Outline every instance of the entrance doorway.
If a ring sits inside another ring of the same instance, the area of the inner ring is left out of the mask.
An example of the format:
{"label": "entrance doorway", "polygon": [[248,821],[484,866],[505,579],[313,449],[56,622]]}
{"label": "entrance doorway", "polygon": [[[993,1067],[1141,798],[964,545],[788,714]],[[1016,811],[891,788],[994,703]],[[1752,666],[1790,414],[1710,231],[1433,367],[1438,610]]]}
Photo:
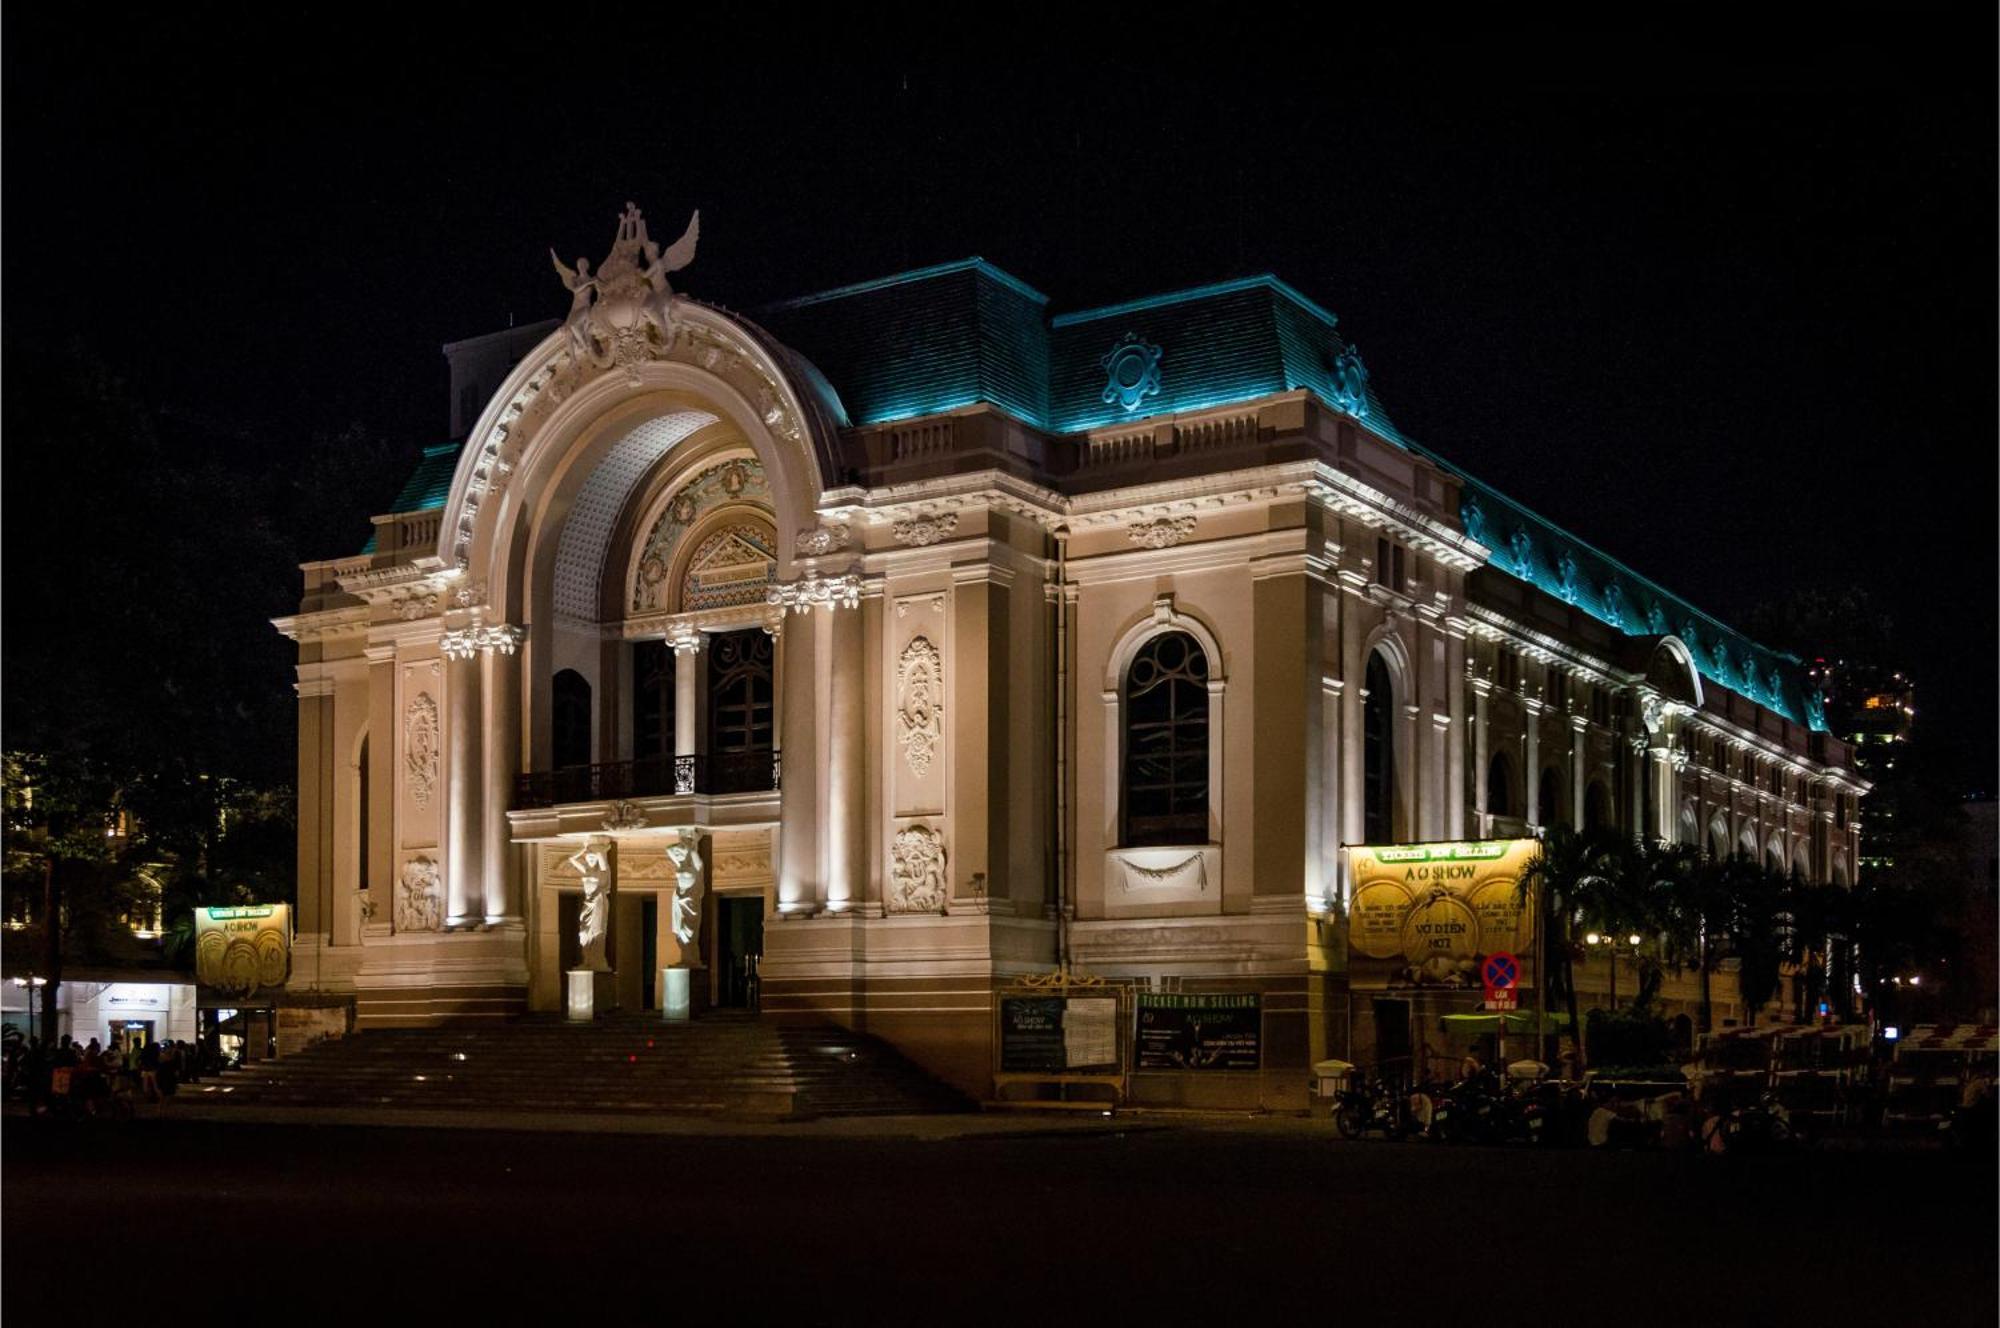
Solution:
{"label": "entrance doorway", "polygon": [[717,941],[718,993],[718,1008],[755,1009],[757,1004],[758,968],[761,959],[764,899],[759,895],[718,896]]}
{"label": "entrance doorway", "polygon": [[113,1038],[123,1036],[128,1046],[135,1047],[143,1047],[154,1040],[155,1021],[130,1019],[114,1019],[109,1022],[108,1031]]}

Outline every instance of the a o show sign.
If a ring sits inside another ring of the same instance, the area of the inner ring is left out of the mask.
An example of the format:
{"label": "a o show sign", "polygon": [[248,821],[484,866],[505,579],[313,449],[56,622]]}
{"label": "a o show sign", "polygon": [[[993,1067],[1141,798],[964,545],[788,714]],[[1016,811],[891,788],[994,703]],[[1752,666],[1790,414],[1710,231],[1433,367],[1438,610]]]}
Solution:
{"label": "a o show sign", "polygon": [[286,904],[198,908],[194,911],[196,928],[196,980],[199,985],[224,996],[241,997],[282,987],[289,974],[289,908]]}
{"label": "a o show sign", "polygon": [[1349,921],[1350,983],[1355,988],[1424,987],[1480,987],[1479,959],[1491,953],[1527,954],[1534,943],[1533,909],[1517,895],[1519,879],[1540,846],[1534,838],[1490,841],[1351,847],[1347,850],[1352,893]]}

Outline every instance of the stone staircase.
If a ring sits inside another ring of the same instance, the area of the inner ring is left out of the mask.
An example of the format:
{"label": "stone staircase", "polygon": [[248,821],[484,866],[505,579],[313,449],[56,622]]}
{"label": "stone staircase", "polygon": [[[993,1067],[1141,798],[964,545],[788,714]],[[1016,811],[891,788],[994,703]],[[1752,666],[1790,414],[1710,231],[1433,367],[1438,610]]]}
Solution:
{"label": "stone staircase", "polygon": [[533,1016],[504,1024],[364,1032],[186,1086],[182,1095],[200,1103],[275,1107],[421,1109],[490,1112],[719,1115],[769,1119],[933,1113],[969,1110],[970,1103],[877,1040],[830,1025],[783,1024],[745,1014],[714,1012],[687,1023],[667,1024],[654,1015],[618,1014],[585,1025]]}

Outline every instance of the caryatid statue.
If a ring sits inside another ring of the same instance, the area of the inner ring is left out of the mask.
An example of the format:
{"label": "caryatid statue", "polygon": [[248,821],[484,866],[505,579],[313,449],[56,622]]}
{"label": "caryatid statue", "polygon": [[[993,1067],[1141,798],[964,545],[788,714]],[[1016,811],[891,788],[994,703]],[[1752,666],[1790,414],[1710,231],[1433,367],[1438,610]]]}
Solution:
{"label": "caryatid statue", "polygon": [[601,972],[611,972],[607,951],[612,912],[613,877],[609,854],[611,841],[603,836],[593,836],[568,861],[568,865],[577,871],[581,880],[583,896],[579,919],[580,968]]}
{"label": "caryatid statue", "polygon": [[690,962],[697,957],[702,900],[705,890],[701,878],[703,862],[699,852],[699,832],[691,830],[678,831],[678,841],[665,850],[674,865],[676,882],[673,901],[672,928],[682,950],[683,962]]}
{"label": "caryatid statue", "polygon": [[681,238],[663,251],[648,235],[643,217],[636,205],[628,203],[620,218],[614,246],[593,275],[584,259],[571,269],[550,251],[556,270],[573,299],[564,325],[573,361],[602,368],[617,364],[629,366],[656,355],[669,342],[672,290],[667,276],[693,262],[698,242],[700,216],[695,212]]}

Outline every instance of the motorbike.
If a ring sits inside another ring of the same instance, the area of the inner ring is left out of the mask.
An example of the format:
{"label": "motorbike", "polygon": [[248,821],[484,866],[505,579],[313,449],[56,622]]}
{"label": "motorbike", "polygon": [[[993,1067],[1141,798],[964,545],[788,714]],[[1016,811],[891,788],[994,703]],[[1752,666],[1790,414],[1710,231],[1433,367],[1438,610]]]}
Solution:
{"label": "motorbike", "polygon": [[1335,1106],[1334,1120],[1341,1137],[1348,1139],[1358,1138],[1372,1130],[1378,1130],[1388,1139],[1399,1139],[1409,1130],[1402,1099],[1378,1079],[1341,1092]]}

